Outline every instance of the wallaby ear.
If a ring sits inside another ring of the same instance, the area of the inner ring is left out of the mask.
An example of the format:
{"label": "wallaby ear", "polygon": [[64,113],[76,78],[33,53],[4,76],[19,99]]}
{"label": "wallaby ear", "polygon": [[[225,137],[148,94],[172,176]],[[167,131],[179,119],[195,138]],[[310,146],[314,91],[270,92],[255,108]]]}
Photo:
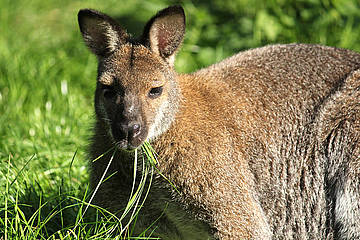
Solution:
{"label": "wallaby ear", "polygon": [[112,18],[106,15],[95,10],[89,9],[81,9],[78,14],[78,21],[81,33],[86,44],[93,53],[100,57],[103,57],[111,53],[121,45],[125,43],[129,36]]}
{"label": "wallaby ear", "polygon": [[158,54],[166,60],[171,65],[173,65],[174,61],[175,54],[177,50],[182,42],[185,32],[185,16],[183,8],[180,6],[171,6],[160,11],[146,24],[143,35],[143,40],[146,45],[150,46],[152,51]]}

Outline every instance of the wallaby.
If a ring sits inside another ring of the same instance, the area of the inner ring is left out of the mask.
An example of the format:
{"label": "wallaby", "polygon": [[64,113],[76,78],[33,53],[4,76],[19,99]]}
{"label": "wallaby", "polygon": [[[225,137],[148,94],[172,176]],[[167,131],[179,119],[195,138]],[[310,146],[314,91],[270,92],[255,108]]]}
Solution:
{"label": "wallaby", "polygon": [[[139,147],[148,140],[158,154],[159,171],[175,185],[179,192],[174,191],[168,182],[161,177],[157,177],[136,224],[140,231],[154,223],[154,236],[168,239],[360,239],[360,69],[360,54],[349,50],[316,45],[295,44],[267,46],[242,52],[211,66],[190,74],[177,74],[174,69],[174,59],[185,34],[185,11],[179,6],[172,6],[158,12],[146,25],[142,36],[137,39],[133,38],[109,16],[94,10],[86,9],[80,10],[78,17],[81,32],[86,44],[98,58],[98,72],[95,99],[96,122],[89,154],[93,160],[115,146],[117,151],[108,173],[112,177],[102,183],[94,198],[97,204],[115,213],[121,212],[128,200],[132,183],[134,150]],[[113,154],[107,153],[100,159],[91,163],[91,182],[93,186],[97,185]]]}

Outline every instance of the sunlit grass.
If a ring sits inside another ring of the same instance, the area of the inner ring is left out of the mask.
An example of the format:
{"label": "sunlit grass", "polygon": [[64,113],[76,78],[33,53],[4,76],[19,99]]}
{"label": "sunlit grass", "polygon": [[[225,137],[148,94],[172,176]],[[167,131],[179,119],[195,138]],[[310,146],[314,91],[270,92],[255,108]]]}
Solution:
{"label": "sunlit grass", "polygon": [[[93,123],[93,94],[95,87],[97,60],[84,46],[77,24],[77,11],[82,8],[96,8],[114,17],[132,33],[141,34],[144,23],[158,10],[176,2],[163,0],[101,1],[80,1],[0,0],[0,192],[0,239],[97,239],[123,232],[123,238],[131,236],[132,224],[136,224],[136,214],[141,207],[150,186],[143,184],[138,188],[133,187],[133,193],[125,212],[133,221],[124,223],[103,209],[93,206],[90,200],[93,193],[88,189],[88,162],[87,149]],[[187,14],[187,33],[176,63],[176,69],[181,72],[189,72],[216,62],[238,51],[271,43],[303,42],[324,44],[360,50],[359,2],[355,0],[343,1],[307,1],[223,0],[190,2],[181,0]],[[138,155],[137,162],[142,168],[134,177],[151,180],[152,174],[158,174],[156,155],[146,143]],[[141,236],[146,239],[152,236],[149,228]]]}
{"label": "sunlit grass", "polygon": [[[8,158],[5,181],[4,205],[0,209],[0,226],[4,227],[0,232],[7,239],[85,239],[94,239],[112,237],[116,237],[119,239],[127,239],[132,238],[132,225],[136,223],[137,215],[143,206],[151,187],[154,171],[156,159],[156,155],[153,151],[148,143],[146,143],[147,147],[142,147],[140,151],[144,151],[138,158],[138,150],[135,150],[134,169],[134,176],[132,189],[128,203],[120,217],[114,215],[106,210],[92,204],[92,200],[97,190],[97,186],[92,193],[87,187],[83,189],[83,195],[78,191],[74,191],[71,186],[59,186],[58,190],[53,192],[54,196],[46,196],[39,184],[26,190],[28,196],[32,195],[31,203],[27,204],[21,203],[22,194],[19,190],[14,194],[9,191],[13,184],[17,185],[16,179],[22,170],[18,174],[15,179],[11,179],[11,157]],[[135,238],[137,239],[158,239],[151,237],[151,225],[145,231]],[[108,165],[109,167],[117,150],[113,148],[108,151],[113,153]],[[98,186],[102,184],[107,171],[107,168],[103,174]],[[139,184],[135,189],[135,183],[138,177],[140,178]],[[35,159],[34,155],[28,160],[27,164]],[[124,222],[126,217],[129,221]],[[84,197],[79,199],[79,195]],[[145,156],[153,156],[150,158]],[[137,168],[141,165],[141,169]]]}

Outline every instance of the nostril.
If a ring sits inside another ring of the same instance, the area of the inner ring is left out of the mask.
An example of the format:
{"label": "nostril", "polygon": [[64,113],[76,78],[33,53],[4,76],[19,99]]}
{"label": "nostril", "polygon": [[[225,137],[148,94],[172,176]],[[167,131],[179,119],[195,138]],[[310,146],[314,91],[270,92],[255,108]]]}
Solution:
{"label": "nostril", "polygon": [[141,127],[140,124],[136,123],[132,125],[129,129],[129,130],[131,133],[132,137],[136,137],[140,132]]}
{"label": "nostril", "polygon": [[140,125],[138,124],[134,124],[132,127],[133,133],[135,134],[139,132],[140,130]]}
{"label": "nostril", "polygon": [[126,138],[131,138],[135,137],[140,134],[141,129],[141,127],[140,123],[136,122],[130,123],[125,123],[124,122],[116,124],[117,128],[118,135],[121,135]]}

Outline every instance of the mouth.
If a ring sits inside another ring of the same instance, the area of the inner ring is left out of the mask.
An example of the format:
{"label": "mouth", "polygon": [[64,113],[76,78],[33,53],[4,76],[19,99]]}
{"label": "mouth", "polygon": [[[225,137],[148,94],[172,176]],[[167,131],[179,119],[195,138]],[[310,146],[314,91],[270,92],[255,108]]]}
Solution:
{"label": "mouth", "polygon": [[141,146],[146,138],[147,132],[146,128],[145,128],[139,124],[113,124],[109,126],[109,136],[116,147],[121,150],[133,151]]}
{"label": "mouth", "polygon": [[133,151],[138,148],[143,144],[145,138],[143,138],[143,134],[138,134],[135,136],[130,134],[120,133],[122,132],[112,130],[111,132],[110,130],[110,135],[113,142],[116,147],[121,150]]}
{"label": "mouth", "polygon": [[136,145],[130,142],[126,139],[125,139],[118,141],[114,141],[114,144],[118,149],[128,151],[133,151],[140,147],[142,144],[143,143],[139,144],[136,144]]}

